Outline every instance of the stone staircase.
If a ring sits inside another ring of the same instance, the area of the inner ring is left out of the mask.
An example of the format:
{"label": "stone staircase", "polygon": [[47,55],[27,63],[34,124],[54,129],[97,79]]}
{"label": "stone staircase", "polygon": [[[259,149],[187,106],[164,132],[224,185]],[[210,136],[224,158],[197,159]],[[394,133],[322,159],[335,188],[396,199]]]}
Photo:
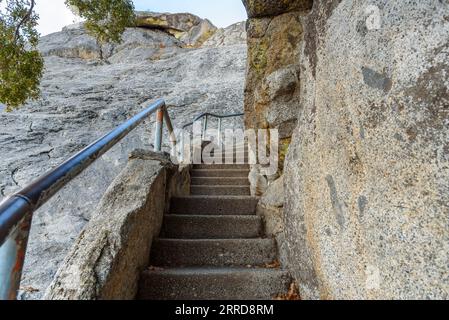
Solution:
{"label": "stone staircase", "polygon": [[277,257],[277,247],[274,239],[263,237],[263,223],[260,217],[256,215],[257,198],[251,197],[248,178],[249,166],[245,164],[221,165],[193,165],[191,172],[191,195],[187,197],[175,198],[171,201],[170,214],[166,215],[161,236],[154,242],[151,254],[150,268],[143,273],[140,280],[139,299],[154,300],[269,300],[287,292],[291,281],[288,273],[270,266],[276,266]]}

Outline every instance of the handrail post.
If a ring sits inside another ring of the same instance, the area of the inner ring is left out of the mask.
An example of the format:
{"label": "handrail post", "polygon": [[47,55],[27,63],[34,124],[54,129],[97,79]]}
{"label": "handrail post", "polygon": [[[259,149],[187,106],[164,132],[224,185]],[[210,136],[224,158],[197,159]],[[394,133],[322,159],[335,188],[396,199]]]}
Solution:
{"label": "handrail post", "polygon": [[20,287],[20,283],[31,225],[32,215],[29,204],[25,199],[14,196],[4,201],[1,206],[9,208],[4,215],[8,216],[17,212],[24,215],[20,222],[15,226],[13,230],[6,239],[0,246],[0,300],[15,300]]}
{"label": "handrail post", "polygon": [[180,161],[178,162],[183,163],[184,163],[185,158],[184,155],[185,142],[184,131],[186,130],[182,129],[181,134],[180,141],[181,139],[180,148],[181,148],[180,153]]}
{"label": "handrail post", "polygon": [[174,149],[175,149],[177,144],[177,140],[171,120],[170,116],[166,107],[163,107],[163,114],[165,122],[169,135],[171,148]]}
{"label": "handrail post", "polygon": [[156,115],[156,128],[155,132],[154,151],[157,152],[161,152],[162,148],[162,140],[163,128],[163,124],[164,114],[163,109],[162,107],[157,110]]}
{"label": "handrail post", "polygon": [[218,123],[218,143],[219,147],[221,145],[222,135],[222,118],[219,118]]}
{"label": "handrail post", "polygon": [[205,140],[208,126],[208,115],[206,115],[204,119],[203,126],[203,132],[202,139]]}

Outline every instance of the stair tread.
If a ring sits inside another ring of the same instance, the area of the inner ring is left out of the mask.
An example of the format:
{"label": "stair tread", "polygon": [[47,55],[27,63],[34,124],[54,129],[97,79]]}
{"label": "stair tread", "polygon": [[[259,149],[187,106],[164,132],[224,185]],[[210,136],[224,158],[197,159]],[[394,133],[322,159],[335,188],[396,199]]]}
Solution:
{"label": "stair tread", "polygon": [[225,212],[217,213],[210,212],[200,213],[201,212],[188,213],[170,212],[170,213],[166,215],[171,216],[175,215],[188,217],[193,216],[249,216],[253,217],[258,215],[254,212],[243,213],[236,214],[232,212],[228,212],[224,211]]}
{"label": "stair tread", "polygon": [[[274,244],[274,240],[270,238],[263,238],[259,237],[254,239],[221,239],[180,239],[162,238],[158,238],[154,241],[159,243],[163,242],[177,244],[179,243],[184,244],[197,244],[201,243],[208,244],[223,244],[238,243],[236,242],[243,243],[259,243]],[[240,248],[235,248],[238,249]]]}
{"label": "stair tread", "polygon": [[246,169],[221,169],[209,168],[211,169],[205,168],[207,169],[193,169],[190,171],[199,172],[213,171],[222,172],[247,172],[250,170]]}
{"label": "stair tread", "polygon": [[[249,185],[243,185],[245,186],[239,185],[207,185],[207,187],[214,188],[249,188]],[[203,187],[206,185],[198,184],[191,184],[191,187]]]}
{"label": "stair tread", "polygon": [[249,164],[224,163],[220,164],[201,164],[193,165],[193,169],[195,170],[204,169],[232,169],[249,170]]}
{"label": "stair tread", "polygon": [[214,215],[200,214],[196,215],[192,214],[193,215],[172,214],[166,214],[165,217],[174,218],[183,218],[187,219],[194,218],[192,219],[201,218],[222,219],[227,219],[225,220],[234,219],[257,220],[261,220],[261,217],[256,215],[255,216],[241,215]]}
{"label": "stair tread", "polygon": [[163,230],[161,236],[163,238],[188,239],[203,239],[207,238],[220,239],[251,239],[260,237],[262,229],[262,219],[258,216],[249,216],[201,215],[170,215],[165,215]]}
{"label": "stair tread", "polygon": [[255,213],[259,198],[248,195],[192,195],[188,196],[171,198],[171,203],[170,212],[174,214],[219,214],[250,215]]}
{"label": "stair tread", "polygon": [[215,196],[224,195],[250,195],[250,187],[247,185],[195,185],[191,185],[191,195],[217,195]]}
{"label": "stair tread", "polygon": [[247,178],[250,172],[248,169],[191,169],[190,173],[192,177],[236,177]]}
{"label": "stair tread", "polygon": [[250,196],[242,195],[187,195],[189,196],[174,197],[173,196],[172,201],[176,201],[178,199],[206,199],[210,200],[219,199],[240,200],[259,200],[259,197]]}
{"label": "stair tread", "polygon": [[277,269],[255,268],[237,268],[229,267],[225,268],[193,267],[187,268],[172,268],[149,270],[144,271],[141,278],[138,299],[173,300],[265,300],[273,299],[282,294],[287,293],[291,280],[287,271]]}
{"label": "stair tread", "polygon": [[156,267],[153,269],[149,268],[143,272],[148,273],[156,274],[154,273],[165,274],[174,274],[187,275],[210,274],[234,274],[238,273],[243,274],[258,272],[256,273],[279,273],[288,274],[287,270],[267,268],[261,267],[231,267],[213,267],[208,266],[204,267],[170,267],[166,268]]}
{"label": "stair tread", "polygon": [[178,266],[239,266],[254,265],[261,266],[274,261],[276,257],[277,251],[276,245],[274,239],[264,239],[260,238],[250,239],[166,239],[160,238],[155,240],[150,259],[152,264],[158,266],[165,266],[169,267]]}
{"label": "stair tread", "polygon": [[[244,181],[249,183],[249,181],[247,177],[192,177],[192,183],[194,182],[203,180],[204,181],[221,181],[224,179],[231,181],[234,183],[238,181]],[[196,182],[195,184],[197,184]]]}
{"label": "stair tread", "polygon": [[249,180],[246,178],[237,179],[231,180],[229,178],[221,177],[223,178],[216,177],[218,178],[209,179],[202,177],[200,178],[192,178],[192,182],[196,185],[206,186],[213,185],[221,185],[225,186],[234,185],[237,183],[241,184],[241,185],[249,187],[250,185]]}

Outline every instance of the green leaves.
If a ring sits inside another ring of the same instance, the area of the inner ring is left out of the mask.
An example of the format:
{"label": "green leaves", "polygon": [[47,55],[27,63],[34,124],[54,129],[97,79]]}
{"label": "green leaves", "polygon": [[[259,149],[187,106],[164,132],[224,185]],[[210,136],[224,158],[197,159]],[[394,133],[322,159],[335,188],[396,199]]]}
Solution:
{"label": "green leaves", "polygon": [[97,39],[99,44],[103,44],[111,42],[117,43],[121,42],[121,37],[126,28],[134,25],[135,21],[134,5],[131,0],[66,0],[66,4],[73,8],[78,15],[86,19],[85,25],[90,34]]}
{"label": "green leaves", "polygon": [[34,12],[34,0],[7,0],[5,12],[0,12],[0,102],[7,106],[7,111],[17,108],[29,99],[36,99],[40,96],[39,84],[42,74],[44,66],[43,60],[36,48],[38,43],[39,35],[35,28],[37,24],[38,17]]}

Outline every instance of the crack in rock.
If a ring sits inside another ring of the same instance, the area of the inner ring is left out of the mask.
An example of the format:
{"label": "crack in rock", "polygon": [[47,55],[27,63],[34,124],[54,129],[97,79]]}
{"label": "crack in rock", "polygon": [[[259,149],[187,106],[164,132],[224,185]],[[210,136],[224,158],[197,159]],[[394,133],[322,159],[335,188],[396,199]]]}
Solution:
{"label": "crack in rock", "polygon": [[15,168],[11,173],[11,178],[13,182],[16,186],[19,186],[19,184],[15,178],[15,174],[17,173],[19,169],[17,168]]}
{"label": "crack in rock", "polygon": [[43,155],[45,156],[46,155],[50,161],[51,157],[52,159],[51,154],[52,151],[53,153],[54,149],[54,148],[51,148],[51,149],[47,151],[43,151],[37,154],[29,156],[33,158],[36,157],[43,156]]}

